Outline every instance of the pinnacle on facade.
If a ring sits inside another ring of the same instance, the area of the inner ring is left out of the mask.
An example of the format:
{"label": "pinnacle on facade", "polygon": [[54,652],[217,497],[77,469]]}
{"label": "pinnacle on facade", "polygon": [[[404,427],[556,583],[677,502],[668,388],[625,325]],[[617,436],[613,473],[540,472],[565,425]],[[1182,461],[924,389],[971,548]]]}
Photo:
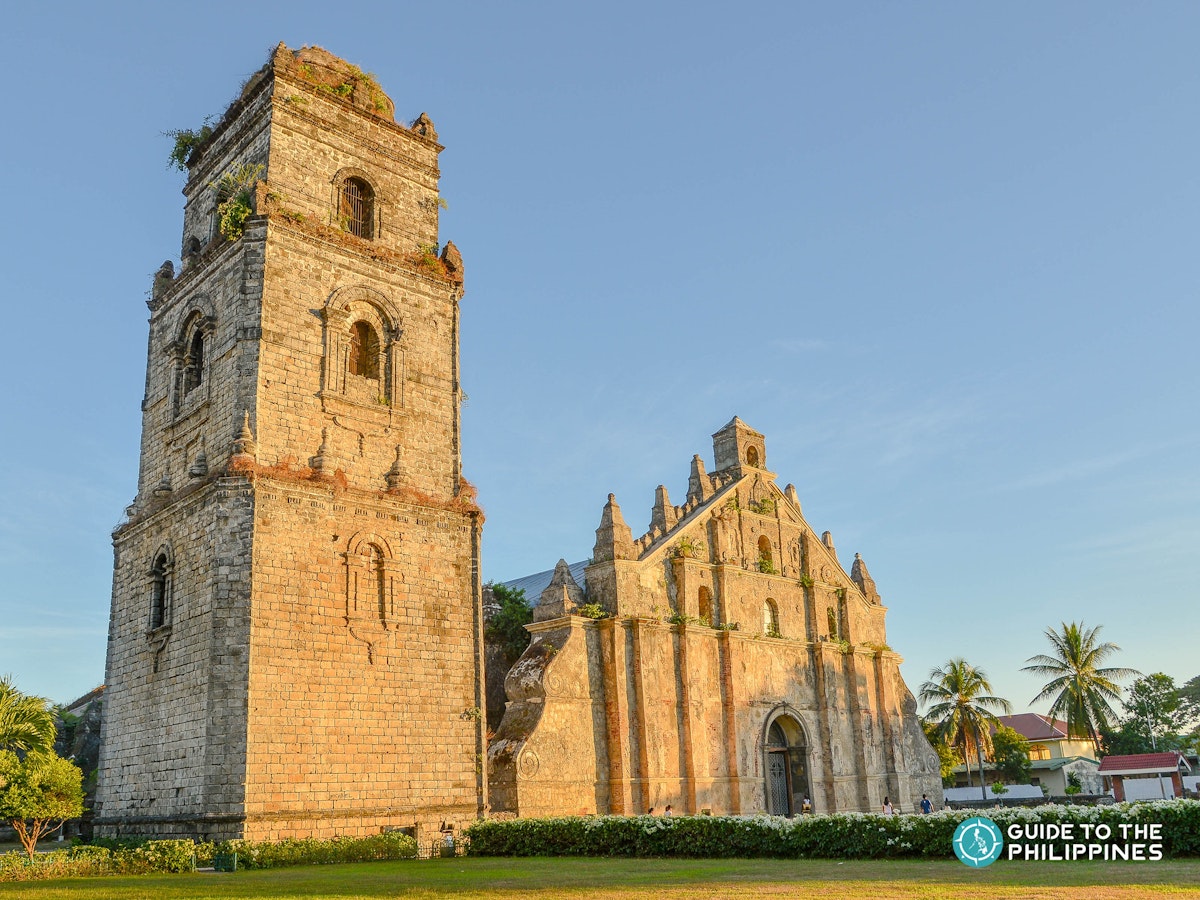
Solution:
{"label": "pinnacle on facade", "polygon": [[664,485],[659,485],[656,490],[655,501],[653,508],[650,528],[651,532],[665,533],[670,531],[679,520],[674,507],[670,502],[667,490]]}
{"label": "pinnacle on facade", "polygon": [[700,503],[707,499],[711,492],[709,490],[710,484],[705,471],[703,460],[699,454],[695,454],[692,459],[688,486],[687,501]]}
{"label": "pinnacle on facade", "polygon": [[881,601],[876,585],[860,555],[856,553],[851,573],[851,577],[865,597],[873,604],[879,605]]}
{"label": "pinnacle on facade", "polygon": [[565,560],[560,558],[555,568],[551,582],[542,592],[533,615],[534,621],[543,621],[573,614],[578,607],[584,603],[584,592],[575,581]]}
{"label": "pinnacle on facade", "polygon": [[631,530],[624,520],[620,509],[615,500],[615,495],[610,493],[602,514],[601,522],[596,531],[596,540],[593,551],[593,561],[598,562],[617,559],[635,559],[637,555],[634,548]]}

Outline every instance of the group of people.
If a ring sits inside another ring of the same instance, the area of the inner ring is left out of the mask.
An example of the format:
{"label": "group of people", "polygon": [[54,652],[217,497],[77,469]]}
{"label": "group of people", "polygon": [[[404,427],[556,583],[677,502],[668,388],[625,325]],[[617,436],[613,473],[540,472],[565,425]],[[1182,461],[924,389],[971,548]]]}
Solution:
{"label": "group of people", "polygon": [[[933,804],[928,798],[926,794],[922,794],[922,798],[919,805],[921,814],[926,815],[933,813]],[[882,814],[886,816],[891,816],[895,814],[895,810],[890,801],[890,797],[885,796],[882,808]]]}

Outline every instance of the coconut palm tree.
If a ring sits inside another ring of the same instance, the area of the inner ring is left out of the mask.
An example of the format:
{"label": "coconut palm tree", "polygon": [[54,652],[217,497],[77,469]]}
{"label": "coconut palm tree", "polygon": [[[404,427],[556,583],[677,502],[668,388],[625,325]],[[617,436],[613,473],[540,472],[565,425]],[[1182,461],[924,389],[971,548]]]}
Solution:
{"label": "coconut palm tree", "polygon": [[1054,699],[1049,711],[1051,717],[1066,720],[1070,737],[1089,739],[1098,747],[1100,731],[1109,727],[1109,719],[1117,717],[1109,702],[1119,700],[1121,690],[1115,681],[1140,675],[1137,670],[1117,667],[1100,668],[1101,664],[1120,648],[1113,642],[1098,643],[1098,635],[1102,626],[1088,629],[1083,622],[1062,623],[1060,633],[1049,627],[1044,633],[1053,647],[1053,655],[1040,654],[1030,658],[1022,670],[1050,677],[1040,694],[1031,702],[1035,703],[1050,697]]}
{"label": "coconut palm tree", "polygon": [[983,772],[983,752],[990,747],[991,727],[1000,725],[993,710],[1008,713],[1012,706],[1007,700],[991,695],[992,688],[985,672],[960,658],[953,658],[941,667],[931,670],[929,678],[920,688],[919,696],[922,703],[932,704],[923,717],[926,722],[934,725],[939,735],[949,744],[959,746],[967,769],[968,787],[970,783],[970,750],[974,749],[977,757],[981,789],[986,800]]}
{"label": "coconut palm tree", "polygon": [[42,698],[23,694],[16,688],[11,675],[0,676],[0,750],[25,751],[51,751],[55,740],[55,727],[54,718],[47,701]]}

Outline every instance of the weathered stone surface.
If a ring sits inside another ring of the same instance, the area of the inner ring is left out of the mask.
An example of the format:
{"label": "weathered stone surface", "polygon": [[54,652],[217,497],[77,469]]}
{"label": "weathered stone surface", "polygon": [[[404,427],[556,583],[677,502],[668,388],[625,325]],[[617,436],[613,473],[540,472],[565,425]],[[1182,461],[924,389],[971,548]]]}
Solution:
{"label": "weathered stone surface", "polygon": [[587,598],[615,614],[600,622],[558,613],[557,593],[547,591],[547,610],[535,609],[534,643],[508,674],[508,709],[488,753],[492,810],[526,815],[581,813],[639,813],[668,804],[685,813],[799,812],[807,796],[816,812],[877,809],[887,795],[905,811],[914,811],[922,793],[941,801],[938,760],[920,728],[915,702],[899,674],[900,657],[885,645],[884,609],[860,559],[852,577],[841,567],[829,538],[820,539],[803,519],[794,488],[780,490],[765,467],[765,441],[737,417],[713,437],[718,469],[708,476],[698,458],[692,462],[688,505],[670,508],[664,489],[658,489],[649,532],[633,541],[611,494],[602,516],[593,563],[586,570]]}
{"label": "weathered stone surface", "polygon": [[[431,122],[420,135],[393,121],[391,101],[358,69],[315,47],[294,52],[281,45],[190,162],[183,225],[188,264],[178,277],[157,279],[151,311],[138,495],[114,536],[115,562],[97,822],[100,832],[263,838],[378,833],[381,828],[467,823],[485,807],[482,649],[478,563],[482,517],[461,474],[458,347],[460,286],[424,248],[438,243],[438,152]],[[228,242],[215,231],[213,181],[243,166],[262,166],[256,210],[240,239]],[[356,214],[363,234],[349,233],[342,189],[349,178],[369,203]]]}

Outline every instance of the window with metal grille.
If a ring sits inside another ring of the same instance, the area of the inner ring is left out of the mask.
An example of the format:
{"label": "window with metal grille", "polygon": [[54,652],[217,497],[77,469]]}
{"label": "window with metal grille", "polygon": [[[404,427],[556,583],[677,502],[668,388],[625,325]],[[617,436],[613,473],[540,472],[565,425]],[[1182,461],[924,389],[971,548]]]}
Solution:
{"label": "window with metal grille", "polygon": [[373,238],[373,192],[369,184],[361,179],[353,177],[346,179],[341,187],[339,217],[345,230],[356,236],[369,239]]}
{"label": "window with metal grille", "polygon": [[350,374],[373,379],[379,379],[379,339],[373,327],[365,321],[358,321],[352,326],[349,353],[349,370]]}

